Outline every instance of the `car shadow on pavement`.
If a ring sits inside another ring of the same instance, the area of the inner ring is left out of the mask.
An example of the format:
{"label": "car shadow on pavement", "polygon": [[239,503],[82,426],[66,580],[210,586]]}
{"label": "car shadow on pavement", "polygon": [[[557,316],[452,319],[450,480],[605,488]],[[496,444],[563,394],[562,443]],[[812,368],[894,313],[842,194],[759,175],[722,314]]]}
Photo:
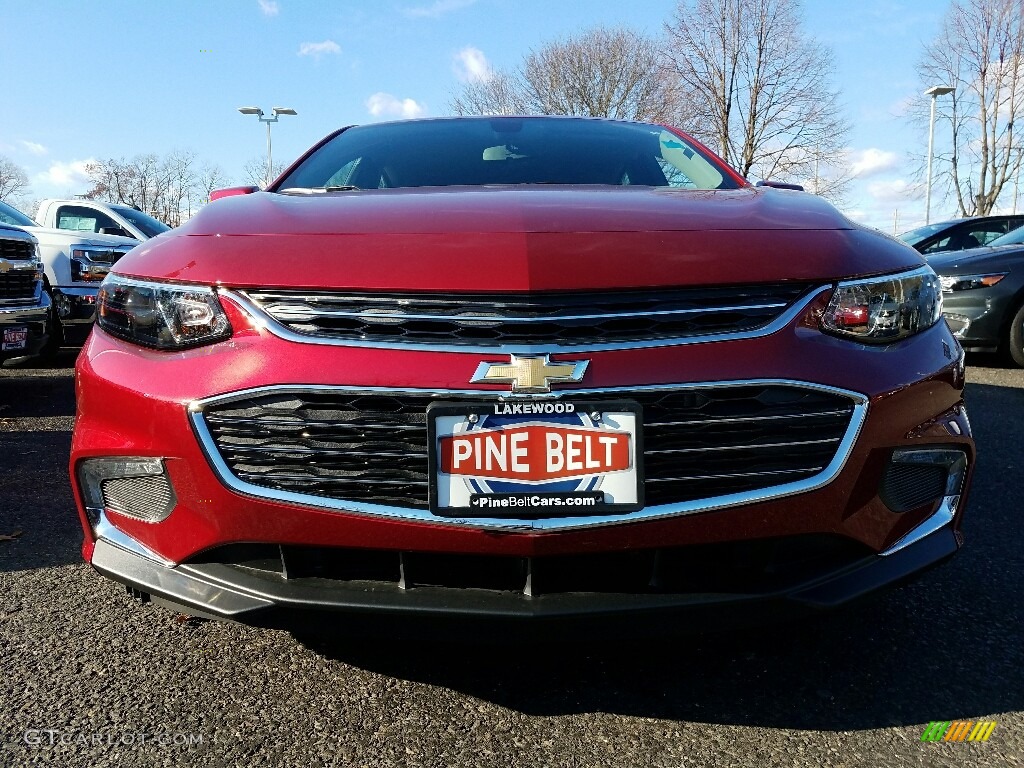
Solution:
{"label": "car shadow on pavement", "polygon": [[80,562],[81,532],[70,488],[68,469],[73,418],[75,410],[74,385],[69,369],[74,363],[77,350],[66,350],[49,361],[31,360],[20,364],[0,366],[0,572],[10,572]]}
{"label": "car shadow on pavement", "polygon": [[0,572],[19,571],[81,562],[81,548],[82,533],[70,487],[67,468],[71,437],[69,431],[5,432],[0,425],[0,521]]}
{"label": "car shadow on pavement", "polygon": [[1019,439],[1024,423],[1024,389],[969,384],[968,397],[974,431],[983,446],[964,527],[968,544],[950,563],[922,575],[918,581],[832,615],[794,625],[733,634],[682,639],[637,639],[616,643],[596,637],[593,643],[480,645],[475,637],[462,635],[450,644],[426,644],[416,636],[383,642],[303,640],[316,653],[371,671],[453,689],[532,716],[599,712],[682,721],[840,731],[870,729],[990,715],[1024,709],[1024,610],[1018,596],[1024,589],[1020,512],[1024,507],[1023,466],[1005,467],[1000,457],[1020,457]]}

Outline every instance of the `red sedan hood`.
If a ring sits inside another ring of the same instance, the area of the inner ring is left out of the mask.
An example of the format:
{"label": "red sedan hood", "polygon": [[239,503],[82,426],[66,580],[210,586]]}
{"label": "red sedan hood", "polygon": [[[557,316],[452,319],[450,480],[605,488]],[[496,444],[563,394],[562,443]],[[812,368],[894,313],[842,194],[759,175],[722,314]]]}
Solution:
{"label": "red sedan hood", "polygon": [[914,267],[923,262],[913,249],[849,221],[823,200],[808,194],[766,189],[705,191],[635,188],[532,188],[456,188],[355,191],[321,195],[256,194],[226,198],[210,205],[182,227],[139,246],[117,264],[119,274],[241,287],[394,290],[514,291],[772,282],[785,279],[824,281]]}

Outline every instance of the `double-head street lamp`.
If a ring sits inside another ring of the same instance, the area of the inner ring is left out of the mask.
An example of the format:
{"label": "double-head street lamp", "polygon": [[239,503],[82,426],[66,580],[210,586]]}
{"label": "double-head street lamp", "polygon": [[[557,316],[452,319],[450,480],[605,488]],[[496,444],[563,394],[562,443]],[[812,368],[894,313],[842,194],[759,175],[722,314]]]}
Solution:
{"label": "double-head street lamp", "polygon": [[263,110],[257,107],[242,107],[237,110],[244,115],[256,115],[260,122],[266,123],[267,133],[267,168],[266,173],[265,186],[269,186],[273,178],[271,135],[271,123],[276,123],[281,115],[298,115],[294,109],[288,108],[274,107],[272,110],[273,117],[265,117]]}
{"label": "double-head street lamp", "polygon": [[925,224],[930,224],[930,206],[932,182],[932,172],[935,114],[936,114],[936,100],[938,96],[953,93],[956,88],[948,86],[931,86],[923,94],[931,96],[931,106],[929,128],[928,153],[927,160],[926,203]]}

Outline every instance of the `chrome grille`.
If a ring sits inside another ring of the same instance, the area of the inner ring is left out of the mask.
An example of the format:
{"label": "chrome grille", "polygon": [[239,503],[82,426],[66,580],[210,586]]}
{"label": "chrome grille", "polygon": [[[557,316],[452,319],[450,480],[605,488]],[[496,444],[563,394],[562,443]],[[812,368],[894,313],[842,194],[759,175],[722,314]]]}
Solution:
{"label": "chrome grille", "polygon": [[242,294],[250,303],[296,334],[314,338],[407,344],[486,346],[532,345],[571,346],[651,341],[753,331],[766,327],[812,287],[809,283],[786,283],[759,285],[603,292],[568,293],[427,295],[415,294],[379,294],[278,291],[251,291]]}
{"label": "chrome grille", "polygon": [[[201,423],[221,460],[234,477],[250,486],[300,495],[424,510],[428,505],[426,409],[431,402],[485,400],[462,393],[440,396],[430,394],[297,390],[288,389],[208,404],[202,411]],[[754,384],[689,388],[585,393],[588,401],[631,399],[643,407],[645,498],[648,507],[760,490],[816,476],[831,464],[850,425],[856,404],[849,396],[790,384]]]}
{"label": "chrome grille", "polygon": [[37,271],[34,267],[29,269],[19,268],[0,273],[0,301],[30,300],[35,297],[37,284]]}

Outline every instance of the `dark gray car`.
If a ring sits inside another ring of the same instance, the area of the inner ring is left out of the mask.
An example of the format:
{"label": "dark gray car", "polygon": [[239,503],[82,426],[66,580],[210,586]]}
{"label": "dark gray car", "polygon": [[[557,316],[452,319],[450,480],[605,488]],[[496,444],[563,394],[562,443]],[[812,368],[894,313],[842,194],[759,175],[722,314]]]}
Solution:
{"label": "dark gray car", "polygon": [[926,256],[935,253],[976,248],[991,244],[998,238],[1024,225],[1024,214],[1012,214],[964,218],[928,224],[897,236],[902,240]]}
{"label": "dark gray car", "polygon": [[967,351],[999,352],[1020,367],[1024,367],[1024,228],[1013,231],[995,240],[986,247],[924,256],[940,278],[943,290],[943,311],[954,334]]}

